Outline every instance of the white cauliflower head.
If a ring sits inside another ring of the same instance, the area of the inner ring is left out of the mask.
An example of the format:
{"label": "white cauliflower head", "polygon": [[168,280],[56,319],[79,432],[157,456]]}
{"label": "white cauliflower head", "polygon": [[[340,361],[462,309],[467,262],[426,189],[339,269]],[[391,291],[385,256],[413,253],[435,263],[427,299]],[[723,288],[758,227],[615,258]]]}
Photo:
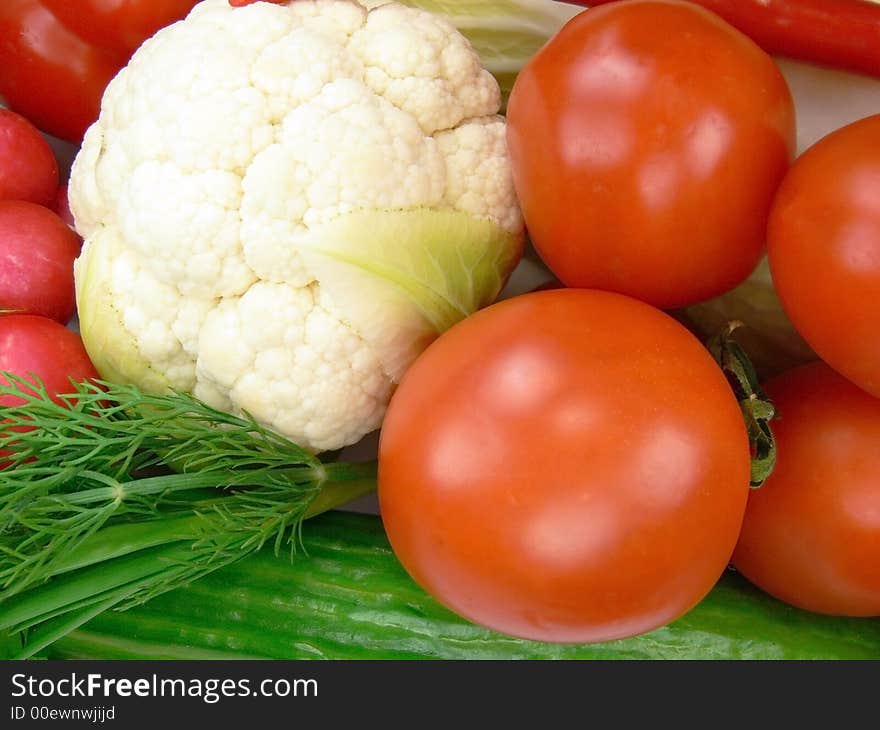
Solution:
{"label": "white cauliflower head", "polygon": [[297,0],[287,5],[260,3],[233,9],[226,0],[203,0],[188,17],[150,38],[106,89],[99,120],[88,131],[71,173],[70,196],[77,229],[87,241],[75,268],[81,332],[89,353],[103,377],[157,391],[170,388],[190,392],[225,411],[246,412],[306,447],[321,451],[348,445],[379,426],[395,384],[413,359],[442,331],[496,297],[522,251],[522,223],[511,180],[498,86],[468,42],[446,20],[394,2],[369,11],[353,0]]}

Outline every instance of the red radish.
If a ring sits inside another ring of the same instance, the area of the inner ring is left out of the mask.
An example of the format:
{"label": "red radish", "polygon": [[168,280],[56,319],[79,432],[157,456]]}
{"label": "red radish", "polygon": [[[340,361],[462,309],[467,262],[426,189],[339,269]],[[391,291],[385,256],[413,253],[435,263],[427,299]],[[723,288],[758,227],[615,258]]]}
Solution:
{"label": "red radish", "polygon": [[81,240],[57,215],[48,209],[29,202],[0,200],[0,309],[43,315],[64,324],[71,318],[75,310],[73,263],[80,250]]}
{"label": "red radish", "polygon": [[[53,320],[41,316],[21,314],[0,315],[0,373],[9,373],[33,382],[35,377],[41,381],[52,400],[60,402],[59,395],[72,393],[75,389],[72,381],[80,382],[99,377],[85,350],[79,335]],[[23,399],[13,395],[0,395],[0,410],[20,404]],[[0,459],[0,471],[14,465],[13,461]],[[8,379],[0,374],[0,386],[11,385]],[[0,457],[9,455],[11,451],[0,449]],[[18,426],[11,429],[20,433],[25,427]]]}
{"label": "red radish", "polygon": [[49,208],[59,216],[69,227],[74,228],[74,219],[69,204],[68,186],[62,183],[57,189],[54,197],[49,206]]}
{"label": "red radish", "polygon": [[58,165],[51,148],[45,139],[33,125],[23,117],[7,109],[0,109],[0,200],[24,200],[46,206],[54,199],[59,181]]}
{"label": "red radish", "polygon": [[[56,322],[47,318],[33,315],[12,314],[0,316],[0,372],[9,372],[34,382],[34,375],[40,379],[51,396],[70,393],[75,390],[71,380],[79,382],[100,377],[89,358],[78,334]],[[0,407],[14,405],[17,397],[8,395],[0,396]],[[8,385],[8,381],[0,376],[0,385]]]}

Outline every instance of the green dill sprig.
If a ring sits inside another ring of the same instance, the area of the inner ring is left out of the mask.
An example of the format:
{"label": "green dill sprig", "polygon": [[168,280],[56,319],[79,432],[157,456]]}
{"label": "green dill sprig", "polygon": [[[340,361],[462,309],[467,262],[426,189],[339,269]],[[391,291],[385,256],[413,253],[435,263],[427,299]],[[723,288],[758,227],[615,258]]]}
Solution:
{"label": "green dill sprig", "polygon": [[338,490],[337,500],[357,496],[373,488],[375,465],[323,463],[318,457],[258,423],[248,415],[235,416],[216,409],[185,393],[148,394],[134,387],[101,382],[74,384],[72,393],[52,398],[43,385],[5,372],[0,375],[0,404],[0,426],[0,615],[5,601],[58,575],[160,544],[177,543],[174,562],[145,578],[116,603],[133,604],[193,580],[266,545],[295,550],[300,524],[328,484]]}

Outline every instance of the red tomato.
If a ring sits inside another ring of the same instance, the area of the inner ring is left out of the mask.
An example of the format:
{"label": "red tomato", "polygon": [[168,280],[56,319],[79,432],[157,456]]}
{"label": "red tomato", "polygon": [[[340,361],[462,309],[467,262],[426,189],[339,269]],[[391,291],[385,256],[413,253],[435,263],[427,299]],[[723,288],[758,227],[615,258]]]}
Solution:
{"label": "red tomato", "polygon": [[620,291],[665,308],[687,305],[721,294],[744,280],[761,258],[771,200],[793,156],[795,133],[793,101],[785,81],[770,57],[746,37],[713,14],[691,4],[666,0],[629,0],[591,9],[575,17],[527,64],[516,80],[508,105],[508,136],[515,184],[533,243],[550,268],[567,285]]}
{"label": "red tomato", "polygon": [[127,58],[148,38],[163,27],[186,16],[198,0],[78,0],[74,2],[67,0],[42,0],[43,4],[66,26],[93,45],[118,54]]}
{"label": "red tomato", "polygon": [[671,622],[700,601],[725,569],[736,541],[749,490],[750,447],[740,409],[724,375],[698,340],[670,317],[638,301],[613,293],[571,289],[532,293],[497,304],[470,317],[440,337],[408,371],[391,402],[381,434],[379,457],[379,497],[382,517],[395,553],[417,582],[442,603],[472,621],[509,634],[546,641],[595,642],[635,635]]}
{"label": "red tomato", "polygon": [[770,218],[768,250],[772,276],[783,306],[798,331],[823,360],[873,395],[880,397],[880,207],[880,114],[844,127],[821,140],[798,159],[779,190]]}
{"label": "red tomato", "polygon": [[755,584],[776,597],[795,606],[822,613],[857,616],[880,616],[880,403],[822,363],[814,363],[783,374],[765,386],[780,415],[774,426],[779,456],[774,473],[764,485],[750,495],[742,532],[734,557],[734,565]]}
{"label": "red tomato", "polygon": [[[0,372],[8,372],[28,379],[33,382],[33,375],[39,377],[50,395],[66,394],[75,391],[70,379],[78,382],[99,377],[86,352],[79,335],[54,321],[40,316],[15,314],[0,316]],[[16,398],[12,396],[0,396],[0,406],[14,405]],[[5,379],[0,378],[0,383],[9,384]]]}
{"label": "red tomato", "polygon": [[0,5],[0,69],[0,92],[10,106],[24,115],[41,129],[55,136],[76,143],[81,140],[86,129],[97,117],[104,88],[126,59],[87,43],[61,24],[40,0],[4,0]]}
{"label": "red tomato", "polygon": [[1,0],[0,9],[0,93],[12,108],[23,114],[44,131],[77,144],[89,125],[97,119],[104,88],[127,61],[133,49],[157,29],[182,17],[197,0],[37,0]]}
{"label": "red tomato", "polygon": [[41,205],[48,205],[52,200],[58,186],[59,172],[57,162],[49,145],[36,128],[27,120],[14,112],[0,108],[0,200],[25,200]]}
{"label": "red tomato", "polygon": [[73,263],[80,250],[81,240],[56,214],[46,208],[22,201],[0,201],[0,310],[17,310],[42,315],[66,324],[75,311]]}

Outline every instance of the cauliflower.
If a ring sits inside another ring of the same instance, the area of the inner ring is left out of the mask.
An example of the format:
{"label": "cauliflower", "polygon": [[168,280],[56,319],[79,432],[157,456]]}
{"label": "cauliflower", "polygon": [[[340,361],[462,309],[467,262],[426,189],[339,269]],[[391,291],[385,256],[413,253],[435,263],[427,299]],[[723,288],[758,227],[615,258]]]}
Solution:
{"label": "cauliflower", "polygon": [[106,89],[99,119],[88,131],[71,173],[70,198],[77,229],[86,241],[75,268],[81,334],[95,365],[105,378],[159,392],[170,388],[188,392],[225,411],[248,414],[316,452],[349,445],[379,426],[393,389],[410,363],[440,332],[496,298],[522,252],[523,226],[512,183],[498,86],[466,39],[446,21],[427,12],[391,2],[371,11],[352,0],[298,0],[287,5],[260,3],[233,9],[226,0],[204,0],[184,19],[149,39]]}

